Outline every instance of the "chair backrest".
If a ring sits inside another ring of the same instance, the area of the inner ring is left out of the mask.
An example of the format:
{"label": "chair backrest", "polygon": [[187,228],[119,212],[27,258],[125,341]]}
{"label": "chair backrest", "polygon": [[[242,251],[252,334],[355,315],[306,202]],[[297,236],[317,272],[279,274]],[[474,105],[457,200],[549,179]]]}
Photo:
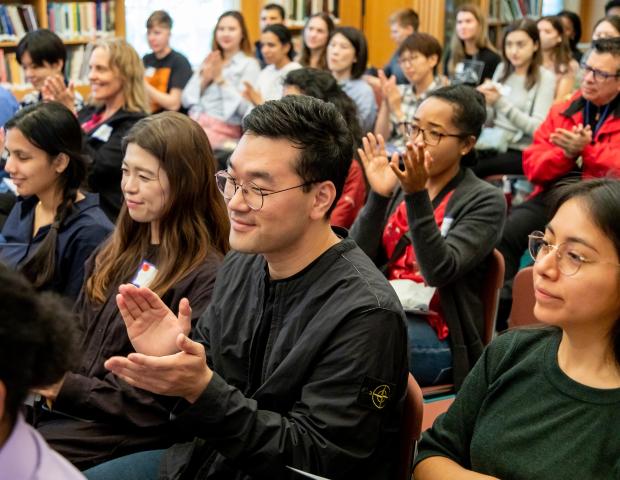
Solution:
{"label": "chair backrest", "polygon": [[420,437],[421,433],[424,403],[422,392],[418,384],[410,372],[409,372],[406,397],[401,432],[400,460],[399,469],[399,480],[411,480],[412,469],[417,443]]}
{"label": "chair backrest", "polygon": [[533,267],[527,267],[520,270],[515,277],[513,281],[512,294],[513,300],[510,314],[508,322],[509,328],[513,328],[541,324],[534,315],[535,298],[533,280]]}
{"label": "chair backrest", "polygon": [[499,295],[504,282],[505,265],[503,256],[496,248],[488,258],[487,271],[481,290],[481,298],[483,303],[484,315],[484,329],[482,341],[485,346],[492,340],[495,332],[497,314],[499,303]]}

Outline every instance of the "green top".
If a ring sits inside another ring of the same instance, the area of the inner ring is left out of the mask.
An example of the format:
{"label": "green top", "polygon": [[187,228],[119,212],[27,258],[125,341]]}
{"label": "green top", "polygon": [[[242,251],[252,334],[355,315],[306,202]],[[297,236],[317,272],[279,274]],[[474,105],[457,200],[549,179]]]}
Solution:
{"label": "green top", "polygon": [[556,359],[562,331],[554,328],[546,327],[537,329],[518,330],[506,333],[491,343],[466,379],[455,401],[446,414],[439,416],[431,429],[424,433],[416,462],[434,456],[448,457],[465,468],[505,480],[561,479],[608,480],[620,478],[620,389],[596,389],[577,383],[562,372]]}

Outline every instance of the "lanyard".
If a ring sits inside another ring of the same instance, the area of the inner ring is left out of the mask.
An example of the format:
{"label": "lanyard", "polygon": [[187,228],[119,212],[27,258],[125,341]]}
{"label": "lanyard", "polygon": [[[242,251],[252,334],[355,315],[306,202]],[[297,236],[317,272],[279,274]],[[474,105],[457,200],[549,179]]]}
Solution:
{"label": "lanyard", "polygon": [[[604,122],[609,112],[610,104],[608,103],[603,110],[598,121],[595,126],[593,131],[592,140],[594,143],[594,138],[597,132]],[[586,123],[590,118],[590,103],[591,102],[587,101],[585,107],[585,113]]]}

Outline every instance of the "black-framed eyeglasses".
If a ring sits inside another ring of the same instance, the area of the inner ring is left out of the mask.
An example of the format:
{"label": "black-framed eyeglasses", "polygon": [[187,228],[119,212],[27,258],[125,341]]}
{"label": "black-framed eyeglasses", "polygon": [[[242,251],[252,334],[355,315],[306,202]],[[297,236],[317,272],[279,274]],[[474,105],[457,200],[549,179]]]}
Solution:
{"label": "black-framed eyeglasses", "polygon": [[529,240],[529,252],[533,260],[536,262],[547,256],[554,249],[559,271],[566,276],[571,276],[576,274],[583,264],[608,264],[620,267],[620,264],[611,262],[591,260],[585,258],[574,250],[575,242],[565,242],[558,245],[551,244],[544,239],[544,233],[540,231],[535,231],[528,236]]}
{"label": "black-framed eyeglasses", "polygon": [[250,181],[243,184],[238,184],[235,178],[230,175],[226,170],[220,170],[215,175],[217,188],[227,202],[231,200],[240,187],[245,202],[251,210],[258,211],[263,207],[264,201],[264,197],[275,194],[311,185],[316,182],[308,182],[280,190],[271,192],[266,192],[260,187]]}
{"label": "black-framed eyeglasses", "polygon": [[606,81],[611,78],[616,78],[620,77],[620,73],[610,73],[599,70],[589,66],[585,62],[581,62],[580,65],[581,68],[584,72],[584,78],[588,73],[592,73],[594,81]]}
{"label": "black-framed eyeglasses", "polygon": [[423,129],[414,123],[408,122],[400,122],[400,125],[404,128],[406,135],[413,139],[417,138],[421,132],[423,140],[426,145],[434,146],[438,145],[443,137],[450,137],[463,138],[469,135],[467,134],[455,134],[443,133],[432,130]]}

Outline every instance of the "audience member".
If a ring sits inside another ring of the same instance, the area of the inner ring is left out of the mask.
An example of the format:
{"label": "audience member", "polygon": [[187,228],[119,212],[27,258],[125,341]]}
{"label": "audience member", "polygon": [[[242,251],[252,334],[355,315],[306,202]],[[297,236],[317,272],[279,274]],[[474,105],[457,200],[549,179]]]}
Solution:
{"label": "audience member", "polygon": [[[284,25],[286,17],[285,10],[282,6],[276,3],[269,3],[262,7],[260,14],[259,28],[262,33],[267,26],[278,24]],[[254,47],[255,55],[260,65],[261,69],[265,67],[267,64],[263,56],[261,40],[255,42]],[[291,58],[293,58],[293,51],[291,48]]]}
{"label": "audience member", "polygon": [[243,16],[237,11],[227,11],[220,16],[213,33],[212,50],[206,57],[198,71],[196,71],[185,88],[182,95],[183,106],[189,109],[189,115],[198,121],[208,135],[211,146],[216,149],[230,150],[241,136],[241,120],[252,104],[243,98],[244,82],[255,83],[260,71],[259,63],[251,55],[250,41]]}
{"label": "audience member", "polygon": [[147,32],[147,39],[152,52],[143,56],[143,62],[145,69],[145,88],[151,104],[151,113],[156,113],[162,110],[180,111],[181,105],[181,97],[183,89],[192,75],[192,68],[187,58],[170,47],[170,39],[173,22],[167,11],[159,10],[152,13],[147,20],[146,24]]}
{"label": "audience member", "polygon": [[416,461],[415,480],[426,480],[450,478],[542,478],[552,480],[571,478],[614,478],[620,467],[617,453],[620,449],[615,422],[620,401],[620,311],[618,269],[620,265],[620,183],[614,179],[581,181],[562,189],[545,232],[533,232],[529,237],[529,251],[534,260],[535,316],[549,327],[515,330],[500,336],[489,346],[466,380],[460,392],[446,414],[439,417],[431,429],[424,433]]}
{"label": "audience member", "polygon": [[606,3],[605,8],[605,16],[620,16],[620,0],[611,0]]}
{"label": "audience member", "polygon": [[608,38],[620,37],[620,16],[608,16],[600,19],[595,25],[593,29],[592,37],[592,41],[601,39]]}
{"label": "audience member", "polygon": [[246,89],[243,93],[244,97],[250,101],[253,105],[258,105],[270,100],[276,100],[282,97],[283,80],[290,71],[301,68],[300,64],[291,60],[293,58],[292,37],[291,32],[283,25],[275,24],[265,28],[261,36],[261,45],[264,60],[267,65],[259,74],[255,89],[250,82],[245,82]]}
{"label": "audience member", "polygon": [[364,171],[360,160],[355,151],[361,144],[362,133],[357,116],[357,110],[355,104],[351,98],[343,92],[335,79],[330,73],[323,70],[308,68],[303,68],[289,73],[284,79],[284,95],[308,95],[333,104],[344,118],[352,137],[354,148],[354,157],[349,169],[342,192],[330,216],[331,225],[346,228],[350,228],[365,202],[367,189]]}
{"label": "audience member", "polygon": [[397,49],[390,59],[390,60],[383,70],[388,79],[394,74],[398,85],[404,84],[406,85],[410,83],[400,64],[400,47],[407,37],[418,31],[419,25],[419,18],[417,13],[411,8],[407,8],[396,11],[389,18],[390,28],[390,36],[392,40],[396,45]]}
{"label": "audience member", "polygon": [[52,479],[75,480],[84,478],[72,465],[51,449],[34,429],[27,424],[20,410],[30,390],[39,387],[43,387],[58,380],[69,367],[77,352],[73,342],[75,335],[73,319],[62,303],[50,294],[41,295],[21,276],[0,265],[0,360],[0,470],[2,478],[14,480],[37,479]]}
{"label": "audience member", "polygon": [[[219,187],[227,201],[232,225],[230,239],[234,252],[228,255],[218,275],[213,301],[188,339],[189,325],[180,321],[145,288],[122,287],[119,301],[132,341],[140,354],[110,359],[105,365],[131,384],[160,393],[185,397],[184,411],[176,410],[177,419],[196,439],[191,443],[174,446],[154,461],[152,452],[137,454],[100,467],[99,473],[88,478],[156,478],[159,467],[171,478],[289,478],[292,468],[331,478],[382,479],[396,474],[402,411],[407,381],[406,336],[402,309],[395,294],[365,254],[341,231],[332,231],[327,220],[341,192],[352,156],[351,137],[348,127],[334,106],[307,96],[291,96],[256,107],[244,121],[245,133],[231,159],[229,169],[218,174]],[[143,465],[139,472],[127,476],[125,465]],[[144,298],[153,303],[155,310],[143,304]]]}
{"label": "audience member", "polygon": [[304,67],[311,67],[326,70],[328,69],[327,58],[327,46],[335,27],[332,19],[328,13],[319,12],[310,16],[306,22],[303,31],[303,42],[300,56],[298,61]]}
{"label": "audience member", "polygon": [[99,207],[98,195],[84,192],[82,186],[86,178],[87,162],[83,155],[83,135],[79,124],[72,112],[58,102],[41,102],[24,108],[6,124],[6,147],[8,156],[5,168],[15,186],[19,198],[3,226],[0,238],[0,260],[8,265],[21,271],[37,290],[52,290],[75,301],[84,279],[84,263],[93,251],[112,231],[113,226]]}
{"label": "audience member", "polygon": [[480,160],[474,170],[480,178],[496,174],[523,174],[522,163],[522,150],[531,144],[534,132],[545,118],[553,102],[556,83],[553,73],[541,66],[542,58],[538,28],[535,21],[528,19],[523,19],[510,24],[504,31],[502,46],[503,61],[498,67],[491,81],[484,82],[478,89],[485,97],[487,108],[487,122],[492,121],[493,126],[484,128],[476,146],[479,151]]}
{"label": "audience member", "polygon": [[557,15],[561,20],[564,30],[565,35],[568,40],[573,58],[580,63],[583,53],[576,47],[581,39],[582,29],[580,17],[576,13],[569,10],[562,10]]}
{"label": "audience member", "polygon": [[[195,322],[211,300],[217,267],[228,248],[229,227],[224,203],[215,186],[213,156],[205,134],[195,122],[177,112],[166,112],[142,120],[131,129],[124,140],[124,148],[122,188],[125,200],[113,235],[87,263],[87,277],[76,306],[82,321],[81,361],[58,383],[44,392],[47,402],[53,402],[52,412],[42,412],[37,424],[39,431],[53,447],[81,469],[139,450],[164,447],[172,443],[175,437],[169,429],[169,412],[176,400],[150,394],[120,381],[104,368],[104,361],[112,355],[128,355],[133,349],[115,302],[120,284],[130,282],[143,287],[148,286],[164,304],[174,308],[178,305],[188,325]],[[189,310],[188,301],[193,305],[193,312]]]}
{"label": "audience member", "polygon": [[361,127],[363,132],[372,131],[377,116],[377,106],[374,94],[370,85],[361,77],[366,69],[367,59],[367,44],[363,33],[358,29],[351,27],[338,27],[334,31],[329,41],[327,52],[328,67],[342,88],[352,99],[356,104]]}
{"label": "audience member", "polygon": [[412,118],[417,108],[429,92],[441,86],[441,78],[437,76],[437,67],[441,59],[442,49],[439,43],[433,36],[423,33],[414,33],[405,39],[401,44],[397,52],[399,56],[398,60],[408,81],[406,85],[398,85],[395,76],[388,77],[384,72],[379,71],[382,95],[382,100],[374,130],[375,135],[381,135],[388,141],[388,149],[404,150],[406,140],[406,134],[403,125]]}
{"label": "audience member", "polygon": [[[620,174],[620,164],[617,153],[617,146],[620,140],[620,39],[603,39],[594,42],[591,50],[584,55],[583,67],[584,73],[581,88],[567,102],[553,106],[546,119],[535,132],[533,142],[523,153],[523,170],[529,181],[536,185],[535,193],[525,202],[511,210],[499,248],[504,256],[506,268],[505,279],[511,280],[518,270],[521,256],[527,247],[526,239],[529,232],[543,229],[548,220],[548,210],[547,191],[560,179],[573,173],[586,178]],[[503,292],[504,299],[499,318],[505,320],[510,309],[508,285]]]}
{"label": "audience member", "polygon": [[25,34],[18,43],[16,50],[16,58],[24,70],[25,80],[33,86],[34,90],[24,96],[20,102],[21,106],[27,106],[45,100],[57,100],[62,102],[63,98],[56,96],[56,84],[60,84],[64,87],[68,86],[72,94],[71,99],[73,103],[72,108],[77,111],[82,108],[83,100],[79,93],[74,91],[73,84],[68,84],[64,75],[67,53],[64,43],[57,34],[47,29],[38,29]]}
{"label": "audience member", "polygon": [[506,212],[505,202],[500,190],[477,178],[468,167],[475,163],[474,145],[486,118],[484,97],[470,86],[458,85],[433,90],[420,105],[407,127],[410,139],[401,167],[399,154],[395,153],[388,159],[383,139],[370,134],[364,140],[364,149],[359,151],[371,189],[368,200],[351,229],[351,235],[376,264],[381,266],[397,292],[406,311],[409,337],[409,366],[420,385],[432,385],[453,380],[458,389],[467,373],[482,353],[483,315],[480,287],[487,270],[486,261],[500,237]]}
{"label": "audience member", "polygon": [[564,28],[561,20],[557,17],[543,17],[537,21],[543,58],[542,65],[556,75],[556,87],[554,100],[557,102],[563,102],[571,95],[574,90],[576,76],[580,65],[573,59],[568,41],[564,33]]}
{"label": "audience member", "polygon": [[462,83],[475,86],[479,85],[485,80],[491,78],[501,60],[500,56],[496,52],[488,37],[486,18],[478,6],[474,4],[466,4],[459,7],[456,12],[456,24],[444,62],[444,71],[450,78],[453,83]]}

